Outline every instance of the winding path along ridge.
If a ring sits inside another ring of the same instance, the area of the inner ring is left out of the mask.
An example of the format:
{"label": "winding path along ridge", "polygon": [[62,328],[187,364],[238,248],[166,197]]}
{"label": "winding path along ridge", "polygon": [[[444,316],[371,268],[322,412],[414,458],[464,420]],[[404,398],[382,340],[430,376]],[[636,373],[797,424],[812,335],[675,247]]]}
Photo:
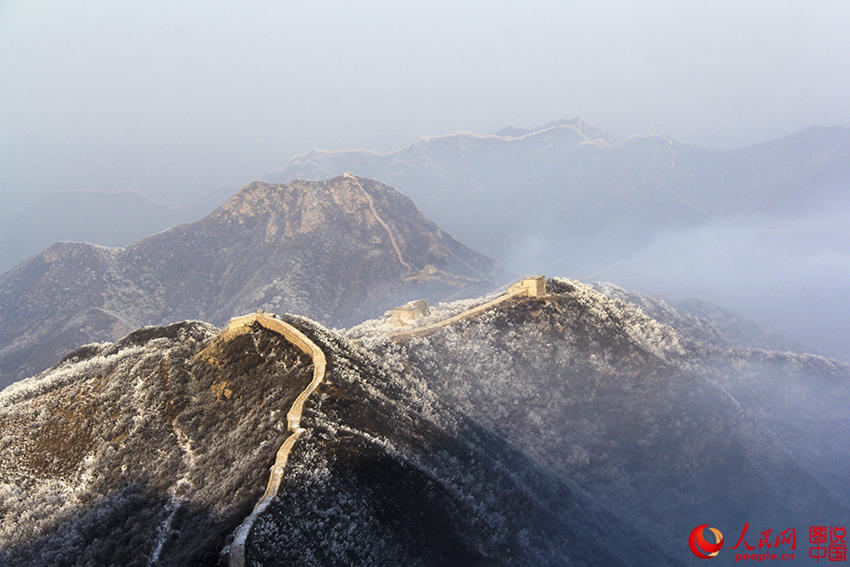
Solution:
{"label": "winding path along ridge", "polygon": [[275,461],[270,470],[270,475],[265,492],[250,514],[237,529],[229,551],[229,567],[245,567],[245,545],[252,526],[258,516],[266,509],[273,498],[277,495],[283,476],[289,454],[296,441],[305,430],[300,427],[300,420],[305,402],[323,380],[326,372],[326,357],[322,350],[303,333],[288,323],[269,315],[259,312],[231,319],[225,331],[258,323],[263,327],[279,334],[306,354],[312,357],[313,365],[313,376],[311,381],[295,400],[287,414],[287,427],[290,434],[278,450]]}
{"label": "winding path along ridge", "polygon": [[[275,461],[270,470],[270,475],[265,492],[250,514],[237,529],[229,551],[229,567],[245,567],[245,547],[249,533],[257,517],[265,511],[271,501],[278,493],[290,452],[296,441],[305,430],[300,427],[300,420],[305,402],[324,379],[327,365],[326,356],[316,344],[300,331],[291,325],[271,315],[260,312],[231,319],[224,333],[257,323],[263,327],[279,334],[313,359],[313,379],[295,400],[287,414],[287,427],[290,434],[278,450]],[[389,338],[394,341],[400,341],[416,336],[426,335],[437,329],[480,314],[499,304],[518,296],[541,296],[541,291],[545,294],[545,286],[537,291],[533,291],[533,286],[522,286],[531,279],[525,279],[509,287],[506,293],[489,301],[436,323],[393,335]],[[386,229],[403,265],[412,268],[403,259],[389,227],[375,214],[376,218]],[[371,197],[364,191],[371,202]]]}
{"label": "winding path along ridge", "polygon": [[375,207],[373,199],[363,186],[359,179],[350,173],[344,173],[342,176],[355,182],[367,199],[371,212],[377,221],[385,230],[401,264],[412,272],[417,270],[410,264],[404,260],[401,250],[389,225],[380,217]]}
{"label": "winding path along ridge", "polygon": [[494,307],[515,297],[524,296],[541,297],[545,296],[545,285],[539,288],[534,285],[534,281],[543,278],[540,276],[535,276],[524,279],[509,287],[507,292],[489,301],[435,323],[390,335],[390,339],[395,342],[406,340],[414,337],[427,335],[438,329],[466,319],[474,317]]}

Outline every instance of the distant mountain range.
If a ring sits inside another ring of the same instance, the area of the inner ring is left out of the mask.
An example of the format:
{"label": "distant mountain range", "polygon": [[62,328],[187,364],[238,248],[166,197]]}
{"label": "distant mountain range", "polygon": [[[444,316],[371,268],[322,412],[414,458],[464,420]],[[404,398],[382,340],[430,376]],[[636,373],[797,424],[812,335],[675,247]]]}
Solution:
{"label": "distant mountain range", "polygon": [[517,272],[566,273],[584,280],[605,280],[656,294],[702,297],[742,313],[819,353],[846,359],[850,344],[846,323],[850,314],[850,295],[837,289],[835,282],[850,277],[850,140],[850,128],[814,126],[785,137],[737,149],[717,150],[683,144],[662,135],[615,137],[576,118],[529,129],[507,128],[495,134],[460,133],[422,138],[405,147],[385,154],[366,150],[337,151],[315,150],[293,157],[284,170],[267,176],[268,180],[315,179],[350,171],[388,181],[414,200],[426,214],[466,244],[498,260]]}
{"label": "distant mountain range", "polygon": [[[315,150],[293,157],[285,169],[267,176],[269,180],[281,182],[296,178],[319,179],[350,171],[390,182],[418,203],[428,215],[473,247],[495,257],[506,257],[530,234],[562,239],[568,259],[570,247],[599,241],[594,253],[604,252],[607,259],[621,257],[665,228],[679,227],[723,217],[753,214],[796,214],[810,209],[850,208],[850,196],[846,190],[850,174],[850,129],[813,127],[786,137],[740,149],[720,151],[682,144],[660,135],[615,138],[577,118],[550,123],[528,131],[510,128],[488,135],[465,133],[426,137],[398,150],[382,154],[366,150],[337,151]],[[616,241],[621,245],[614,251],[603,245]],[[574,259],[585,261],[577,252]]]}
{"label": "distant mountain range", "polygon": [[[709,521],[733,541],[749,521],[748,545],[757,545],[759,532],[847,522],[849,451],[841,432],[850,417],[850,366],[811,356],[729,346],[729,325],[656,304],[669,321],[663,324],[619,296],[630,293],[610,286],[597,289],[573,280],[552,278],[543,297],[512,296],[491,309],[409,339],[394,338],[401,328],[389,316],[361,323],[343,334],[299,317],[281,316],[320,348],[327,360],[324,380],[304,404],[301,433],[288,456],[280,491],[255,521],[245,543],[246,565],[518,565],[653,566],[697,564],[687,545],[690,530]],[[83,346],[41,376],[20,382],[0,394],[0,565],[85,564],[223,565],[236,528],[260,496],[277,449],[286,436],[285,413],[313,374],[313,362],[294,344],[256,324],[223,332],[204,322],[184,322],[138,330],[115,343]],[[487,297],[437,305],[421,324],[468,311]],[[733,565],[734,554],[724,549],[715,564]]]}
{"label": "distant mountain range", "polygon": [[478,293],[493,287],[504,274],[496,263],[468,249],[427,219],[410,200],[387,185],[354,176],[342,176],[323,182],[294,182],[284,185],[256,182],[246,186],[206,218],[147,237],[123,248],[109,248],[86,243],[60,242],[0,277],[0,386],[40,371],[80,344],[117,338],[137,327],[199,317],[221,325],[235,313],[263,308],[307,315],[331,325],[348,325],[376,315],[397,304],[415,298],[444,299]]}

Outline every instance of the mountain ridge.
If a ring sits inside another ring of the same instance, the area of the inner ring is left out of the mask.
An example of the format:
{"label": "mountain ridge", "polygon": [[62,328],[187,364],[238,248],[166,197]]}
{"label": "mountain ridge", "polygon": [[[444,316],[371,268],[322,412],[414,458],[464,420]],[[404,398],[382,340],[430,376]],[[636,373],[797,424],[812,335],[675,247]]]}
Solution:
{"label": "mountain ridge", "polygon": [[[329,155],[350,153],[386,157],[406,151],[419,145],[448,140],[455,138],[467,138],[473,140],[495,140],[507,142],[518,141],[543,134],[556,132],[561,130],[573,132],[583,138],[583,142],[590,143],[601,141],[601,147],[614,147],[632,139],[645,138],[659,138],[670,140],[667,136],[659,134],[635,135],[624,138],[615,136],[590,124],[580,117],[570,119],[563,119],[552,121],[536,127],[526,129],[509,126],[492,133],[480,133],[462,130],[446,134],[422,135],[409,143],[387,151],[380,151],[363,148],[358,148],[335,150],[323,148],[315,148],[294,155],[290,158],[290,162],[297,163],[313,154],[325,154]],[[285,170],[279,170],[268,173],[261,178],[272,180],[280,179]]]}
{"label": "mountain ridge", "polygon": [[[706,517],[724,529],[747,518],[761,528],[825,517],[841,523],[848,488],[845,472],[850,458],[842,439],[823,434],[846,422],[850,366],[811,356],[701,343],[691,324],[678,329],[649,317],[639,306],[574,280],[551,278],[542,295],[486,296],[434,307],[431,317],[438,321],[464,313],[476,314],[397,342],[393,334],[404,327],[387,320],[367,321],[343,334],[302,317],[281,314],[280,320],[307,336],[326,356],[326,375],[303,406],[300,440],[290,447],[279,493],[258,515],[244,542],[246,564],[404,564],[673,565],[688,564],[687,532]],[[259,497],[276,450],[285,436],[284,417],[318,370],[299,346],[246,316],[225,332],[200,321],[139,329],[116,343],[82,346],[45,373],[0,391],[0,510],[9,510],[0,531],[22,506],[32,512],[17,545],[2,547],[8,562],[61,562],[69,557],[120,563],[127,552],[165,565],[219,562],[237,527]],[[73,500],[50,497],[62,481],[77,495]],[[802,420],[795,409],[803,399],[818,420]],[[99,539],[90,536],[99,516],[109,520]],[[123,540],[127,524],[135,525],[135,540]],[[137,454],[163,454],[134,465]],[[111,421],[97,416],[113,411]]]}
{"label": "mountain ridge", "polygon": [[417,297],[440,299],[490,288],[503,273],[499,265],[462,245],[423,215],[411,200],[377,181],[342,176],[322,182],[299,181],[280,186],[257,181],[248,185],[205,218],[168,229],[118,249],[80,243],[59,243],[0,277],[0,372],[5,383],[45,368],[74,346],[91,341],[114,339],[142,325],[200,318],[223,324],[234,314],[259,308],[309,315],[335,325],[350,324]]}
{"label": "mountain ridge", "polygon": [[[488,312],[397,344],[383,336],[379,322],[365,323],[349,332],[366,347],[427,383],[464,413],[506,437],[546,468],[573,480],[603,501],[607,509],[651,530],[646,535],[662,541],[686,541],[687,531],[707,517],[721,525],[734,525],[742,516],[757,517],[761,523],[814,520],[827,509],[838,518],[849,487],[846,472],[850,457],[845,445],[828,432],[842,429],[846,421],[850,365],[817,356],[708,344],[687,332],[704,328],[693,324],[679,330],[648,317],[638,306],[604,294],[575,280],[552,278],[546,297],[501,303]],[[797,507],[798,498],[811,499],[810,506]],[[810,496],[789,496],[799,489]]]}
{"label": "mountain ridge", "polygon": [[[0,459],[0,509],[11,512],[23,505],[30,511],[14,542],[2,537],[3,559],[18,564],[85,562],[176,565],[220,563],[222,546],[259,493],[268,463],[280,441],[282,412],[307,383],[314,367],[291,344],[256,324],[229,335],[205,323],[186,322],[136,331],[117,343],[84,347],[51,370],[0,393],[4,456],[15,457],[57,425],[68,430],[58,444],[36,448],[38,473],[24,476],[26,491],[14,490],[15,460]],[[425,386],[390,368],[344,337],[304,318],[283,315],[282,320],[302,331],[327,354],[327,377],[304,407],[302,437],[293,448],[283,479],[284,496],[274,498],[246,539],[246,560],[253,565],[298,561],[302,564],[394,564],[425,565],[453,563],[504,565],[520,562],[539,564],[621,565],[627,528],[578,492],[530,463],[523,454],[445,404]],[[74,499],[50,498],[58,482],[54,456],[61,455]],[[28,428],[19,429],[17,419],[33,405],[58,408],[59,415],[39,414]],[[648,542],[644,548],[655,564],[674,564],[661,549]],[[137,455],[159,451],[160,457],[131,466]],[[81,449],[69,432],[90,432]],[[112,420],[99,420],[95,412],[113,412]],[[12,529],[5,516],[0,529]],[[149,428],[165,429],[155,436]],[[99,538],[89,537],[100,526]]]}

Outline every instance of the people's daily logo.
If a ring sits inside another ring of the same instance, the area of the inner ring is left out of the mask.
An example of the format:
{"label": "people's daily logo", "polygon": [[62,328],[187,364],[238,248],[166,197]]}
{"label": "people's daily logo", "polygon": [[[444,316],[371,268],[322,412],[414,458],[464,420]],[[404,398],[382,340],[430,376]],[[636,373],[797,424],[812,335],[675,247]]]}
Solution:
{"label": "people's daily logo", "polygon": [[[702,559],[710,559],[716,556],[722,548],[724,540],[723,535],[717,528],[710,527],[707,523],[696,527],[690,534],[689,541],[690,549],[694,555]],[[710,542],[706,537],[706,530],[713,536],[714,542]]]}
{"label": "people's daily logo", "polygon": [[[796,560],[797,538],[797,530],[793,526],[780,531],[772,528],[750,530],[750,522],[745,522],[736,543],[725,548],[734,553],[734,562],[792,561]],[[808,558],[829,563],[836,562],[846,562],[846,529],[844,525],[813,525],[808,527]],[[691,552],[700,559],[711,559],[717,556],[723,547],[724,539],[722,531],[707,524],[702,524],[693,529],[690,533],[688,541]]]}

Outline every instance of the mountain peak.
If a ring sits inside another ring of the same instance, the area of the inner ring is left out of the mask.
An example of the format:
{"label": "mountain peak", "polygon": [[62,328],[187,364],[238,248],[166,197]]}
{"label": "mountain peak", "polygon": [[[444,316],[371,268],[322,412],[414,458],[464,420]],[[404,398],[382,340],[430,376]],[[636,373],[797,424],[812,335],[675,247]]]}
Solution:
{"label": "mountain peak", "polygon": [[[0,278],[0,386],[46,368],[68,350],[86,342],[114,339],[134,327],[200,317],[221,325],[235,313],[262,309],[306,315],[339,326],[348,326],[409,300],[422,298],[434,301],[477,293],[492,287],[502,271],[498,264],[462,245],[430,220],[410,200],[395,189],[374,180],[347,174],[321,181],[296,180],[281,185],[254,180],[204,219],[144,238],[127,247],[111,249],[84,244],[57,244]],[[55,281],[73,282],[67,287],[57,287]]]}
{"label": "mountain peak", "polygon": [[429,230],[433,227],[411,201],[393,188],[374,181],[347,173],[320,182],[297,179],[285,184],[277,184],[255,181],[240,190],[228,201],[212,213],[211,217],[228,222],[265,222],[267,240],[277,237],[291,238],[299,234],[310,234],[320,230],[332,230],[338,223],[343,231],[348,230],[377,231],[378,235],[370,235],[370,239],[378,245],[382,239],[395,248],[403,247],[407,244],[406,239],[402,244],[385,218],[391,218],[397,222],[410,221],[417,224],[426,223]]}

